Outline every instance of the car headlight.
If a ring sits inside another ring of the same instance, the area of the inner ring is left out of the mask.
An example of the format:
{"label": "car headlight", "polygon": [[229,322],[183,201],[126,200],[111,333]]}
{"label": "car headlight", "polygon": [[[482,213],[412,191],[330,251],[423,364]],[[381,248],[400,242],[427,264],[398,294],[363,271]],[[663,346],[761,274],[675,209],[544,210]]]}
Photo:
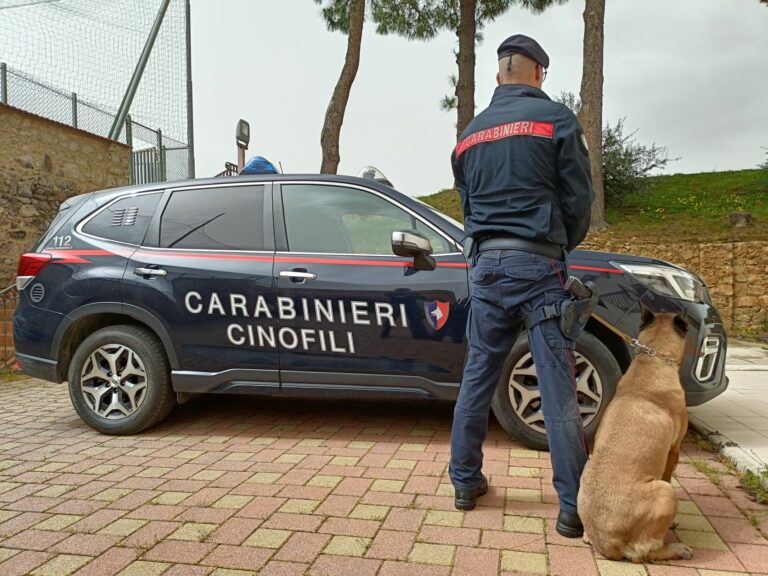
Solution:
{"label": "car headlight", "polygon": [[616,263],[616,265],[634,277],[640,282],[657,293],[669,297],[691,301],[706,301],[708,297],[706,288],[702,281],[691,273],[670,266],[647,264],[626,264]]}

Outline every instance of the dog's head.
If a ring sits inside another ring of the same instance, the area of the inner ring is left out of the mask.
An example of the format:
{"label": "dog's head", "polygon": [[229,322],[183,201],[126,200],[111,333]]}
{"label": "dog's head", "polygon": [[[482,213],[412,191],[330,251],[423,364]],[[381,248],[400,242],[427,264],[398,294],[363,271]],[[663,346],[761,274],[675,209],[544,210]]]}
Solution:
{"label": "dog's head", "polygon": [[678,365],[682,362],[685,346],[685,342],[688,331],[688,324],[680,314],[672,313],[661,313],[655,314],[641,304],[642,313],[641,317],[640,332],[638,339],[641,343],[653,349],[658,353],[665,355],[673,359]]}

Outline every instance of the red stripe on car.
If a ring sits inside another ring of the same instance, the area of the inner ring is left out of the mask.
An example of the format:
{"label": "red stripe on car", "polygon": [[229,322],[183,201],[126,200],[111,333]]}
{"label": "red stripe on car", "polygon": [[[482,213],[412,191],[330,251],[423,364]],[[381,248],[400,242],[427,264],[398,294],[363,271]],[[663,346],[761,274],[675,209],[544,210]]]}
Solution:
{"label": "red stripe on car", "polygon": [[[191,259],[204,259],[271,262],[292,263],[351,265],[366,266],[401,267],[413,267],[413,262],[409,260],[361,260],[338,258],[323,258],[280,256],[275,257],[258,255],[210,253],[198,252],[154,251],[138,250],[132,256],[144,259],[150,259],[158,256]],[[123,253],[104,250],[46,250],[45,252],[52,255],[55,263],[87,264],[92,262],[82,256],[111,256],[116,255],[131,256],[130,250]],[[468,264],[460,262],[438,262],[437,266],[443,268],[457,268],[466,269]]]}
{"label": "red stripe on car", "polygon": [[625,273],[621,270],[609,268],[595,267],[584,266],[574,265],[569,265],[568,269],[572,270],[575,269],[589,271],[594,271],[607,273],[620,274]]}

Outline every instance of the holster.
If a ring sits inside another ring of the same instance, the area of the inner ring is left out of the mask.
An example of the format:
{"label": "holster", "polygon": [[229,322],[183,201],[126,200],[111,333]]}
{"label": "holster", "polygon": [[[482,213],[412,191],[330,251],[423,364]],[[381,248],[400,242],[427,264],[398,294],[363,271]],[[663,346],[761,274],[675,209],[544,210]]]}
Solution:
{"label": "holster", "polygon": [[581,335],[590,317],[598,302],[598,294],[594,290],[589,298],[576,299],[572,298],[561,303],[560,325],[563,335],[572,340],[577,340]]}
{"label": "holster", "polygon": [[560,328],[564,336],[575,341],[580,337],[598,301],[599,295],[594,283],[588,282],[584,284],[572,277],[569,284],[576,284],[575,288],[571,293],[578,291],[579,295],[584,297],[573,297],[558,304],[548,305],[534,310],[524,318],[524,324],[529,330],[538,323],[552,318],[559,317]]}

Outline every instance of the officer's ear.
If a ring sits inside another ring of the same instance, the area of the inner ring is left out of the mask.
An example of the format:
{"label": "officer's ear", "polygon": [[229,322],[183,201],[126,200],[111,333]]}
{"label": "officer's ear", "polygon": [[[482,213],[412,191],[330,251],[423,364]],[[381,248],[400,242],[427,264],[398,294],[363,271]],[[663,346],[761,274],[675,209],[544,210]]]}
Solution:
{"label": "officer's ear", "polygon": [[501,81],[499,73],[496,74],[496,79],[497,85],[501,85]]}

